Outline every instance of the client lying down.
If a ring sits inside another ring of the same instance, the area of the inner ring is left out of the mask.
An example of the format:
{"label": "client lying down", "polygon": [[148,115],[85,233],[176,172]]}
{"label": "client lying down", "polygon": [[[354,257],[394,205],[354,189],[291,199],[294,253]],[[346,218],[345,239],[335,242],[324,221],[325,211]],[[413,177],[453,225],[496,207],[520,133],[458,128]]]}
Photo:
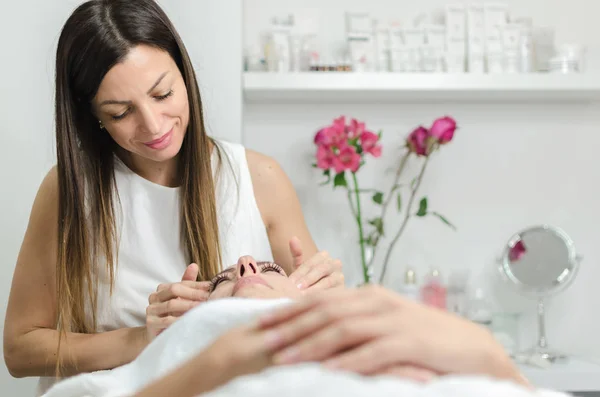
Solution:
{"label": "client lying down", "polygon": [[310,297],[303,297],[281,268],[273,263],[255,261],[250,257],[241,257],[237,264],[225,270],[213,279],[209,301],[190,311],[155,339],[132,363],[113,370],[75,376],[54,386],[45,396],[50,397],[90,396],[101,397],[197,396],[203,393],[210,396],[288,396],[333,395],[356,396],[474,396],[503,397],[560,395],[547,391],[536,391],[529,386],[488,331],[453,315],[406,300],[380,287],[368,287],[324,292]]}

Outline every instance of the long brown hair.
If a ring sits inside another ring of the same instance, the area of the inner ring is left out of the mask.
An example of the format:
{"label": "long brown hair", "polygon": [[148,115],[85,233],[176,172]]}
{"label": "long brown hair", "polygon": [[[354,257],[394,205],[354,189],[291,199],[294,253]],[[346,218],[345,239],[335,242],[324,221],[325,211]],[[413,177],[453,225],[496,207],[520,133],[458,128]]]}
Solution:
{"label": "long brown hair", "polygon": [[[220,165],[221,154],[218,145],[207,136],[204,126],[201,98],[192,64],[180,37],[164,12],[153,0],[90,0],[76,8],[63,27],[58,44],[56,60],[56,91],[55,104],[59,210],[57,273],[57,326],[64,338],[66,332],[91,333],[96,331],[96,316],[98,280],[96,276],[99,266],[107,266],[112,293],[117,255],[115,247],[118,243],[115,222],[115,204],[118,200],[114,176],[114,156],[117,145],[106,131],[102,130],[93,114],[91,103],[104,77],[113,66],[123,60],[133,46],[143,44],[164,50],[174,59],[185,81],[190,107],[189,125],[178,158],[180,183],[182,244],[190,262],[198,263],[200,270],[199,279],[208,279],[220,270],[221,261],[215,201],[215,190],[211,165],[211,147],[217,151]],[[91,318],[85,315],[87,310],[91,311]],[[60,374],[60,361],[56,372]]]}

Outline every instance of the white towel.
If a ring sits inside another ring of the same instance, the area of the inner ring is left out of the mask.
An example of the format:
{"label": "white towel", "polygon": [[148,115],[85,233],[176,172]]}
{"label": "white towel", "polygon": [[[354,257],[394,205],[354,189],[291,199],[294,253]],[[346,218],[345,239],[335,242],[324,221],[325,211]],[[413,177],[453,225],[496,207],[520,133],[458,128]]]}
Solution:
{"label": "white towel", "polygon": [[[262,313],[288,303],[290,300],[263,300],[228,298],[205,303],[190,311],[157,338],[131,363],[113,370],[79,375],[60,382],[46,393],[44,397],[125,397],[130,396],[151,382],[163,376],[197,354],[222,334],[233,327],[249,321]],[[278,397],[284,396],[301,397],[322,395],[367,396],[438,397],[531,397],[536,396],[553,397],[566,395],[547,391],[529,391],[514,384],[481,377],[445,377],[425,385],[390,377],[365,377],[344,372],[327,370],[314,363],[281,367],[273,367],[261,373],[238,378],[208,394],[209,396]]]}

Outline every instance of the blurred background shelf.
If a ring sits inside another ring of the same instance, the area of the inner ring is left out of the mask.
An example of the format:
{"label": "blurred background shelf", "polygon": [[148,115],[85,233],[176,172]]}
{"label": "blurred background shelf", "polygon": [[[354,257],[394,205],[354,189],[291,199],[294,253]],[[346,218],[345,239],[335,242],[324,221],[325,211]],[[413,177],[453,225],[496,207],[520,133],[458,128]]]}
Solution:
{"label": "blurred background shelf", "polygon": [[246,72],[243,78],[244,97],[246,102],[419,102],[429,101],[488,102],[592,102],[600,101],[600,75],[588,74],[574,74],[570,75],[552,74],[419,74],[384,73],[315,72],[287,73]]}

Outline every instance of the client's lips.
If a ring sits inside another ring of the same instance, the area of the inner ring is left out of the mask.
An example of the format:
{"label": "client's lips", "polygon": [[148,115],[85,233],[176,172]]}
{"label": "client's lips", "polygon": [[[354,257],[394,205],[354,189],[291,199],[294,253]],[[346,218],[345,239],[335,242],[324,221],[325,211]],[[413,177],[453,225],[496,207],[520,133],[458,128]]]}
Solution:
{"label": "client's lips", "polygon": [[243,277],[238,280],[234,285],[232,294],[235,295],[237,291],[238,291],[243,288],[250,285],[258,284],[266,286],[270,288],[270,285],[262,278],[258,276],[246,276],[248,277]]}

